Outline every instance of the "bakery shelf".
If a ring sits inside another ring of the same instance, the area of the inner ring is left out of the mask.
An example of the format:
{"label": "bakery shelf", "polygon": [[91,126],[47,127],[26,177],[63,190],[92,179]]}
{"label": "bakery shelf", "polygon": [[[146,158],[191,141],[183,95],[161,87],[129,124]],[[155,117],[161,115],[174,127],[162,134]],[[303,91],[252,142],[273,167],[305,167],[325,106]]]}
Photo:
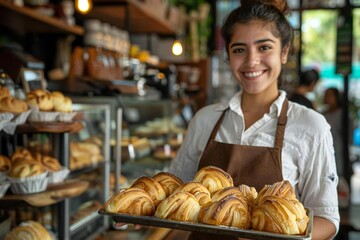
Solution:
{"label": "bakery shelf", "polygon": [[22,34],[30,32],[43,33],[50,33],[71,34],[80,35],[80,36],[84,34],[84,29],[79,26],[71,26],[66,24],[58,19],[41,14],[32,9],[28,7],[20,7],[13,4],[5,0],[0,0],[0,22],[3,26],[11,28],[17,32]]}
{"label": "bakery shelf", "polygon": [[165,35],[175,35],[175,29],[173,29],[167,20],[163,17],[156,14],[152,11],[148,9],[146,5],[140,1],[136,0],[95,0],[93,10],[89,13],[88,18],[96,18],[100,19],[105,22],[115,25],[132,33],[155,33]]}
{"label": "bakery shelf", "polygon": [[22,124],[23,125],[18,125],[16,129],[16,133],[24,134],[25,133],[76,133],[80,131],[83,127],[82,123],[78,121],[74,121],[76,122],[34,122]]}
{"label": "bakery shelf", "polygon": [[62,183],[49,185],[46,191],[38,193],[19,195],[8,194],[4,196],[4,197],[0,199],[0,205],[3,209],[3,207],[12,207],[16,205],[17,207],[21,205],[25,206],[40,207],[48,206],[62,201],[68,198],[76,197],[86,191],[89,185],[89,181],[70,180]]}

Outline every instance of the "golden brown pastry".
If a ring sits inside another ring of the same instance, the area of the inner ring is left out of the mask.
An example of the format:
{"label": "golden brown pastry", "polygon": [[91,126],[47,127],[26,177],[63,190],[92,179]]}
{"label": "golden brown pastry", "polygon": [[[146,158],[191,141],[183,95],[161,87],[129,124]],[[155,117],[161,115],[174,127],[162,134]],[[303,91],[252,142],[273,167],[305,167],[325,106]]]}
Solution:
{"label": "golden brown pastry", "polygon": [[153,179],[160,183],[161,187],[162,186],[165,191],[166,195],[166,197],[170,196],[177,188],[183,184],[181,179],[170,173],[166,172],[160,172],[153,176]]}
{"label": "golden brown pastry", "polygon": [[142,189],[134,188],[129,188],[124,190],[119,193],[114,195],[106,202],[104,207],[105,211],[113,213],[120,213],[134,215],[150,216],[154,214],[155,210],[155,205],[148,193]]}
{"label": "golden brown pastry", "polygon": [[61,170],[62,168],[58,160],[57,159],[50,156],[39,154],[41,153],[36,153],[35,158],[35,160],[43,165],[49,172],[53,172]]}
{"label": "golden brown pastry", "polygon": [[238,197],[239,198],[245,198],[245,195],[237,188],[233,186],[231,187],[227,187],[219,190],[215,192],[214,193],[211,198],[212,203],[213,202],[218,201],[228,196],[233,195]]}
{"label": "golden brown pastry", "polygon": [[48,91],[40,89],[38,89],[27,93],[27,101],[30,106],[35,106],[39,107],[39,110],[42,111],[52,111],[54,106],[53,103],[51,93]]}
{"label": "golden brown pastry", "polygon": [[10,96],[10,92],[9,92],[8,88],[1,86],[0,87],[0,98],[7,97],[5,96]]}
{"label": "golden brown pastry", "polygon": [[9,176],[15,178],[22,178],[34,176],[38,175],[45,172],[45,168],[39,163],[35,161],[28,162],[21,160],[20,160],[13,163],[9,173]]}
{"label": "golden brown pastry", "polygon": [[12,154],[10,158],[12,163],[16,162],[18,160],[33,161],[35,160],[32,155],[30,151],[24,148],[18,148],[20,149],[16,149],[13,154]]}
{"label": "golden brown pastry", "polygon": [[258,194],[255,188],[254,187],[250,187],[246,185],[243,184],[238,186],[239,191],[248,199],[248,203],[251,205],[253,205],[255,201],[256,197],[257,199]]}
{"label": "golden brown pastry", "polygon": [[233,180],[231,176],[226,172],[220,168],[213,166],[206,166],[199,170],[195,176],[194,181],[196,182],[200,182],[208,189],[211,194],[218,190],[226,187],[233,186]]}
{"label": "golden brown pastry", "polygon": [[9,158],[3,155],[0,155],[0,171],[3,172],[7,171],[9,170],[11,166],[11,162]]}
{"label": "golden brown pastry", "polygon": [[265,231],[284,234],[305,234],[305,233],[309,219],[303,206],[300,202],[295,199],[288,199],[277,196],[266,196],[261,203],[261,205],[255,206],[252,213],[252,227],[254,230]]}
{"label": "golden brown pastry", "polygon": [[249,211],[246,203],[233,194],[221,199],[221,200],[210,203],[207,205],[202,207],[199,213],[199,222],[212,225],[221,225],[235,227],[245,229],[249,229],[251,226],[251,215]]}
{"label": "golden brown pastry", "polygon": [[166,198],[166,194],[165,191],[161,185],[155,180],[151,178],[143,176],[143,177],[138,178],[131,186],[131,188],[138,188],[142,189],[148,193],[156,206],[158,206],[160,202],[164,200]]}
{"label": "golden brown pastry", "polygon": [[189,222],[198,222],[198,214],[200,210],[200,205],[197,199],[191,193],[180,191],[181,192],[174,193],[167,198],[159,204],[157,208],[154,216],[159,218],[166,219]]}
{"label": "golden brown pastry", "polygon": [[180,188],[176,189],[174,193],[181,192],[181,191],[188,192],[194,195],[198,200],[201,206],[202,206],[210,202],[211,202],[211,198],[209,190],[203,185],[201,183],[197,182],[188,182],[178,187]]}
{"label": "golden brown pastry", "polygon": [[10,96],[6,96],[1,98],[0,99],[0,112],[8,112],[16,114],[19,114],[28,110],[28,106],[26,102],[20,99]]}
{"label": "golden brown pastry", "polygon": [[64,96],[61,92],[57,91],[53,91],[55,92],[51,92],[51,95],[54,107],[54,110],[60,112],[72,112],[73,110],[72,100],[68,97]]}
{"label": "golden brown pastry", "polygon": [[296,199],[295,191],[289,181],[285,180],[279,182],[277,182],[271,185],[266,185],[262,188],[258,194],[258,196],[255,201],[255,204],[261,204],[262,201],[268,196],[276,196],[289,199]]}
{"label": "golden brown pastry", "polygon": [[10,232],[5,236],[5,240],[50,240],[52,239],[49,233],[44,226],[37,222],[33,221],[27,221],[16,227]]}

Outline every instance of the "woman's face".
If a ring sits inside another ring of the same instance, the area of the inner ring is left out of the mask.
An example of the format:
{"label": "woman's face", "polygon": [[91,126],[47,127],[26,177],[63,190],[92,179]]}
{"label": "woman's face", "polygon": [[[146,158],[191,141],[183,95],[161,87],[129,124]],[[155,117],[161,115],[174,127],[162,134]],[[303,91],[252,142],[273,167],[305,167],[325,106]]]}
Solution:
{"label": "woman's face", "polygon": [[243,88],[244,93],[253,94],[278,94],[277,81],[281,71],[281,66],[286,63],[288,54],[288,46],[282,51],[280,39],[274,36],[271,30],[272,30],[273,25],[259,21],[252,21],[246,24],[237,24],[234,29],[234,33],[229,44],[229,59],[231,68],[234,76]]}

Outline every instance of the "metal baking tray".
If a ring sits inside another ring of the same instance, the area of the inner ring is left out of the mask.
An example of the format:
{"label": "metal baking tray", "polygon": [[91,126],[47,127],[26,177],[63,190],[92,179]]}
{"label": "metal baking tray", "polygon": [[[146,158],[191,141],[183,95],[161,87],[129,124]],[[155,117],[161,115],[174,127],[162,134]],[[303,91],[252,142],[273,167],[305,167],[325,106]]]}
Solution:
{"label": "metal baking tray", "polygon": [[198,223],[183,222],[171,220],[163,219],[151,216],[137,216],[122,214],[111,213],[107,212],[103,208],[98,211],[99,214],[109,216],[113,218],[113,220],[117,222],[130,223],[142,225],[160,227],[169,228],[182,230],[191,231],[228,236],[232,236],[240,238],[263,239],[263,240],[280,239],[303,240],[307,239],[311,240],[313,221],[313,211],[307,208],[306,207],[307,214],[310,220],[309,221],[306,233],[305,235],[290,235],[282,234],[260,231],[241,229],[232,227],[222,226],[217,226]]}

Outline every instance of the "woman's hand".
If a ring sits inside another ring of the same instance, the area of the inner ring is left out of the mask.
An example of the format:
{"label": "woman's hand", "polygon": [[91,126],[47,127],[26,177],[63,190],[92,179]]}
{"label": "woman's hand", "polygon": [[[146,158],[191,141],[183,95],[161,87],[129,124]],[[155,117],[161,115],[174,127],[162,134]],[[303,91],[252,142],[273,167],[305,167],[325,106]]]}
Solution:
{"label": "woman's hand", "polygon": [[[113,228],[117,230],[123,230],[127,229],[128,225],[128,223],[116,222],[113,223]],[[147,228],[143,226],[138,224],[134,224],[134,228],[135,230],[139,230],[145,228]]]}

